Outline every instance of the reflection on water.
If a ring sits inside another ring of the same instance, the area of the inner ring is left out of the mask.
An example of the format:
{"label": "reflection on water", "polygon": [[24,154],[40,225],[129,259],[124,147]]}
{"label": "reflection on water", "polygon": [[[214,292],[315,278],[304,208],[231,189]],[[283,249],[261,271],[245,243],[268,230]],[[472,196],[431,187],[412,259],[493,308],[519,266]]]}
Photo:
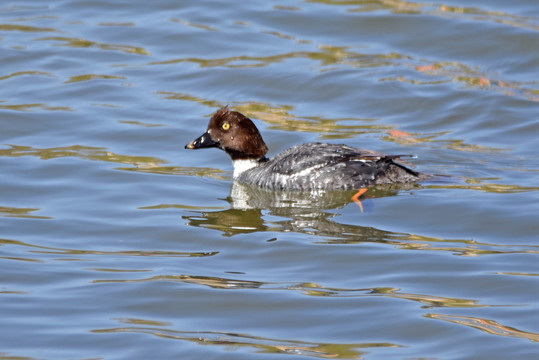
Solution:
{"label": "reflection on water", "polygon": [[59,41],[64,43],[58,44],[56,46],[64,46],[78,48],[90,48],[95,47],[104,50],[120,51],[128,53],[141,55],[145,55],[149,56],[151,54],[143,48],[129,45],[117,44],[109,44],[92,41],[79,38],[61,37],[44,37],[35,40],[44,41]]}
{"label": "reflection on water", "polygon": [[435,185],[429,185],[428,188],[455,189],[459,189],[476,190],[485,192],[498,193],[511,193],[530,192],[539,191],[539,186],[535,187],[531,186],[524,186],[505,184],[500,184],[484,182],[484,180],[497,180],[495,179],[481,179],[468,179],[466,182],[469,184],[456,184],[439,186]]}
{"label": "reflection on water", "polygon": [[[267,209],[271,210],[273,214],[286,216],[294,214],[295,209],[301,213],[308,213],[311,209],[321,211],[342,207],[349,203],[355,191],[323,191],[325,190],[301,192],[275,191],[246,186],[235,181],[231,187],[230,194],[228,199],[234,209],[246,210],[251,209]],[[374,196],[376,190],[374,187],[371,196]],[[279,213],[282,209],[283,213]]]}
{"label": "reflection on water", "polygon": [[35,215],[31,214],[33,212],[41,210],[38,208],[20,208],[0,206],[0,214],[1,216],[12,217],[29,218],[34,219],[52,219],[51,217]]}
{"label": "reflection on water", "polygon": [[11,246],[14,248],[13,252],[19,254],[22,250],[27,255],[17,257],[6,255],[10,253],[10,248],[4,248],[4,256],[0,256],[0,258],[15,260],[30,261],[39,261],[40,254],[45,255],[83,256],[96,256],[100,257],[107,256],[116,256],[169,257],[203,257],[216,255],[219,252],[191,252],[169,251],[147,250],[104,251],[102,250],[75,249],[69,248],[60,248],[33,244],[17,240],[5,239],[0,239],[0,246],[8,247]]}
{"label": "reflection on water", "polygon": [[[350,344],[328,343],[320,343],[259,337],[246,334],[230,333],[211,331],[183,331],[168,329],[163,327],[139,326],[132,326],[128,327],[123,327],[91,330],[95,333],[134,333],[145,334],[172,340],[179,340],[193,342],[200,345],[213,345],[231,347],[236,349],[246,347],[255,349],[256,353],[261,354],[277,354],[298,355],[307,357],[322,358],[360,359],[368,352],[357,350],[364,349],[386,347],[400,347],[400,345],[389,343],[358,343]],[[137,323],[142,323],[147,322],[147,320],[133,319]],[[132,318],[120,322],[133,322]]]}
{"label": "reflection on water", "polygon": [[408,293],[404,292],[397,288],[391,288],[383,287],[360,289],[339,288],[327,287],[314,283],[284,283],[253,281],[218,277],[190,275],[159,275],[146,278],[132,279],[118,279],[94,280],[93,283],[132,283],[155,282],[167,282],[202,285],[213,289],[228,290],[238,290],[253,289],[269,291],[289,291],[298,292],[307,296],[345,298],[383,297],[395,299],[404,299],[423,304],[422,308],[448,307],[451,308],[472,308],[481,307],[504,306],[499,304],[494,305],[486,304],[479,304],[479,301],[470,299],[452,298],[433,295]]}
{"label": "reflection on water", "polygon": [[126,79],[125,77],[121,76],[117,76],[97,74],[86,74],[84,75],[78,75],[70,77],[69,79],[64,82],[67,83],[71,83],[87,81],[92,80],[114,79]]}
{"label": "reflection on water", "polygon": [[0,149],[0,156],[18,157],[25,156],[36,156],[44,160],[67,157],[75,157],[97,161],[103,161],[135,165],[142,164],[154,166],[163,163],[164,161],[153,157],[137,156],[115,154],[103,148],[93,147],[78,145],[50,148],[35,148],[30,146],[10,145],[8,149]]}
{"label": "reflection on water", "polygon": [[493,320],[484,319],[475,317],[447,315],[443,314],[426,314],[425,316],[429,318],[442,320],[456,324],[468,326],[482,331],[489,334],[507,337],[514,337],[527,339],[533,342],[539,342],[539,333],[527,332],[511,327],[503,325]]}
{"label": "reflection on water", "polygon": [[[394,232],[367,226],[340,223],[337,218],[339,214],[334,211],[350,204],[353,191],[317,192],[300,193],[294,192],[277,192],[254,188],[235,183],[231,187],[230,195],[227,199],[231,205],[229,209],[214,211],[192,209],[193,215],[184,215],[183,219],[187,220],[187,225],[221,231],[222,235],[229,237],[240,234],[259,232],[294,232],[317,236],[315,242],[321,244],[355,244],[367,242],[373,242],[385,244],[408,250],[424,250],[446,251],[458,256],[472,256],[516,253],[539,254],[539,246],[511,244],[509,245],[489,243],[466,239],[444,239],[416,234]],[[420,184],[393,184],[369,188],[362,201],[367,210],[372,208],[371,199],[398,195],[399,191],[415,190],[422,189]],[[461,185],[466,189],[473,189],[488,192],[516,192],[533,190],[509,186],[492,186]],[[459,185],[439,185],[440,188],[451,188]],[[363,210],[356,206],[355,210],[360,217]],[[426,185],[433,188],[438,185]],[[268,215],[279,218],[268,218]],[[179,208],[187,208],[179,204]]]}
{"label": "reflection on water", "polygon": [[[339,224],[330,219],[337,215],[331,211],[345,206],[350,203],[355,191],[331,191],[299,192],[271,191],[247,186],[234,182],[231,188],[230,194],[227,199],[231,205],[230,209],[211,212],[204,211],[196,212],[196,215],[187,215],[182,218],[189,220],[187,225],[214,229],[222,231],[225,236],[231,236],[237,234],[264,231],[272,231],[287,232],[291,231],[328,237],[342,238],[344,233],[345,238],[354,237],[354,241],[359,241],[352,234],[364,236],[370,239],[374,236],[381,240],[383,236],[374,235],[372,231],[368,231],[368,236],[363,230],[355,231],[356,227]],[[418,188],[417,184],[396,184],[392,185],[380,186],[370,188],[362,201],[363,207],[369,209],[369,199],[387,196],[395,196],[399,190]],[[265,221],[264,215],[267,210],[269,215],[285,218],[282,220]],[[358,214],[362,213],[362,208],[356,207]]]}
{"label": "reflection on water", "polygon": [[[246,55],[212,59],[190,58],[182,58],[148,63],[148,65],[167,65],[187,62],[196,64],[203,68],[223,67],[234,68],[266,67],[276,63],[284,62],[293,59],[305,59],[319,63],[320,72],[327,68],[333,70],[335,66],[342,68],[353,68],[366,69],[374,67],[407,68],[413,71],[405,75],[379,77],[378,81],[385,82],[401,82],[421,86],[429,86],[457,82],[470,89],[492,91],[508,96],[521,97],[535,102],[539,101],[539,92],[535,81],[523,82],[512,81],[502,78],[498,75],[489,73],[475,67],[456,61],[437,61],[426,59],[415,58],[408,54],[388,53],[371,54],[358,52],[348,47],[343,47],[319,45],[317,52],[294,52],[262,57],[255,57]],[[170,92],[159,92],[171,98],[186,100],[195,100],[196,96]],[[248,113],[247,109],[238,109],[238,111]],[[204,101],[205,105],[210,105],[211,101]]]}
{"label": "reflection on water", "polygon": [[44,76],[54,76],[50,73],[41,71],[19,71],[14,73],[3,76],[0,76],[0,80],[4,80],[12,78],[18,76],[30,75],[35,76],[33,75]]}
{"label": "reflection on water", "polygon": [[[49,111],[73,111],[73,109],[69,107],[65,106],[50,106],[46,104],[42,103],[26,103],[24,104],[12,104],[10,105],[0,104],[0,109],[20,111],[44,110]],[[2,102],[4,101],[0,101],[0,103]]]}
{"label": "reflection on water", "polygon": [[202,167],[192,167],[170,166],[155,166],[154,163],[147,163],[137,162],[135,167],[122,167],[116,168],[119,170],[135,172],[169,175],[205,177],[220,180],[228,180],[231,178],[226,175],[224,171],[217,169]]}
{"label": "reflection on water", "polygon": [[464,20],[499,23],[511,26],[518,27],[529,28],[535,30],[539,28],[537,24],[537,19],[533,17],[515,15],[505,12],[488,10],[477,7],[453,6],[448,4],[430,3],[424,3],[401,0],[393,0],[389,1],[385,0],[364,1],[360,0],[345,1],[333,0],[308,0],[309,2],[350,7],[347,11],[354,12],[371,12],[388,11],[398,14],[421,15],[435,16],[445,18],[454,18]]}
{"label": "reflection on water", "polygon": [[58,30],[51,28],[47,28],[39,27],[24,25],[2,24],[0,24],[0,31],[10,31],[31,32],[59,32]]}
{"label": "reflection on water", "polygon": [[262,57],[242,56],[215,59],[183,58],[149,63],[149,65],[165,65],[186,62],[192,62],[197,64],[201,67],[219,67],[242,68],[263,67],[290,59],[299,58],[304,58],[318,62],[323,67],[338,65],[342,65],[356,67],[373,67],[395,65],[394,60],[403,60],[409,57],[393,53],[387,54],[364,54],[355,52],[350,50],[346,47],[341,47],[322,45],[318,46],[319,51],[313,52],[294,52]]}

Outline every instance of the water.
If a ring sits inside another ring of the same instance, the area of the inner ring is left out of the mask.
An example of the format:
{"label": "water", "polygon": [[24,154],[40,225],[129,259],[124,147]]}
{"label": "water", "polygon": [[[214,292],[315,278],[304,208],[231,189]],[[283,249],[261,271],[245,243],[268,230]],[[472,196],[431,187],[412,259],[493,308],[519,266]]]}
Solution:
{"label": "water", "polygon": [[[448,1],[443,3],[392,1],[314,1],[225,3],[206,1],[27,1],[4,1],[0,6],[0,167],[0,275],[0,358],[49,359],[272,359],[276,358],[411,359],[538,359],[538,195],[539,7],[536,1]],[[360,208],[343,192],[310,195],[270,193],[233,186],[229,157],[217,150],[188,151],[182,147],[204,131],[209,115],[225,103],[255,119],[273,156],[290,145],[311,141],[342,143],[389,153],[411,153],[419,156],[411,162],[418,171],[448,175],[444,181],[370,189]]]}

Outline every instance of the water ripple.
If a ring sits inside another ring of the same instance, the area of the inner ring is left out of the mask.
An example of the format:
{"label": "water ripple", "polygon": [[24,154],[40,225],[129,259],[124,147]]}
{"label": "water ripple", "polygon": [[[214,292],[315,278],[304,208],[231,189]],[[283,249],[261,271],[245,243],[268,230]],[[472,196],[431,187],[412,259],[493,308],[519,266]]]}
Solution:
{"label": "water ripple", "polygon": [[56,46],[63,46],[75,48],[97,48],[102,50],[119,51],[131,54],[142,55],[148,56],[151,55],[148,51],[141,47],[129,45],[119,44],[113,44],[101,43],[96,41],[92,41],[80,38],[60,37],[44,37],[35,40],[44,41],[52,41],[63,42],[60,44],[56,44]]}
{"label": "water ripple", "polygon": [[354,289],[327,287],[314,283],[286,283],[253,281],[207,276],[185,275],[157,275],[147,278],[131,279],[119,279],[93,280],[93,283],[134,283],[157,282],[170,282],[202,285],[213,289],[228,290],[246,290],[244,289],[271,291],[291,291],[298,292],[304,295],[317,297],[346,298],[383,297],[389,298],[409,300],[423,304],[423,308],[443,307],[456,308],[468,308],[502,306],[508,305],[498,305],[480,304],[478,300],[445,297],[427,294],[419,294],[402,292],[397,288],[380,287],[374,288]]}
{"label": "water ripple", "polygon": [[400,345],[388,342],[384,343],[322,343],[310,342],[288,339],[287,340],[261,337],[245,334],[232,333],[213,331],[184,331],[154,327],[146,326],[132,326],[130,327],[122,327],[92,330],[92,332],[104,334],[119,333],[136,333],[149,335],[170,340],[177,340],[193,342],[200,345],[210,345],[223,346],[239,348],[254,348],[258,354],[283,354],[319,358],[361,359],[367,353],[366,349],[383,347],[388,348],[401,347]]}
{"label": "water ripple", "polygon": [[[109,251],[96,250],[78,249],[54,247],[37,245],[17,240],[4,239],[0,239],[0,245],[7,246],[15,246],[18,252],[22,248],[25,252],[33,254],[54,255],[58,255],[95,256],[109,256],[148,257],[204,257],[217,255],[219,251],[207,252],[189,252],[171,251],[149,250],[131,250]],[[20,257],[0,256],[0,258],[15,260],[33,261],[37,261],[41,262],[43,260],[26,257]]]}
{"label": "water ripple", "polygon": [[488,334],[506,337],[511,337],[527,339],[533,342],[539,342],[539,333],[527,332],[516,328],[503,325],[496,321],[477,317],[462,316],[439,314],[426,314],[425,316],[429,318],[447,321],[448,322],[473,328],[484,332]]}

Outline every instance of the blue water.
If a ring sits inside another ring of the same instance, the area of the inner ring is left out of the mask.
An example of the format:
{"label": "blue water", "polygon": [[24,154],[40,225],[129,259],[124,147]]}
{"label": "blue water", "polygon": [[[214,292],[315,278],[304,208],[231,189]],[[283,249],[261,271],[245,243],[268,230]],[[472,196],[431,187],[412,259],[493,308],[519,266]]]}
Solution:
{"label": "blue water", "polygon": [[[539,5],[534,0],[502,1],[311,1],[226,3],[206,1],[22,1],[0,3],[0,191],[0,359],[272,359],[276,358],[409,359],[539,359],[538,291],[539,136]],[[408,164],[418,171],[446,175],[441,179],[411,186],[392,186],[369,189],[360,207],[350,200],[351,193],[299,194],[265,192],[232,184],[232,165],[226,153],[215,149],[188,151],[183,146],[204,132],[210,115],[225,104],[255,120],[273,156],[291,145],[312,141],[342,143],[388,153],[417,154]]]}

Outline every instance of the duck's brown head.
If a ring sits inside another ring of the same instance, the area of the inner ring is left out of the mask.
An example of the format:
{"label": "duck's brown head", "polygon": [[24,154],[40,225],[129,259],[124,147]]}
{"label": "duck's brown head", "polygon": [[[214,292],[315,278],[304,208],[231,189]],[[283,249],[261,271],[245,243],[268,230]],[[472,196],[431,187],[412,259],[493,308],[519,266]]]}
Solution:
{"label": "duck's brown head", "polygon": [[211,118],[205,133],[185,146],[186,149],[195,149],[213,147],[217,147],[227,152],[233,160],[246,160],[253,159],[257,160],[263,158],[267,151],[267,147],[264,142],[261,135],[255,125],[249,118],[238,112],[232,111],[226,106],[216,111]]}

